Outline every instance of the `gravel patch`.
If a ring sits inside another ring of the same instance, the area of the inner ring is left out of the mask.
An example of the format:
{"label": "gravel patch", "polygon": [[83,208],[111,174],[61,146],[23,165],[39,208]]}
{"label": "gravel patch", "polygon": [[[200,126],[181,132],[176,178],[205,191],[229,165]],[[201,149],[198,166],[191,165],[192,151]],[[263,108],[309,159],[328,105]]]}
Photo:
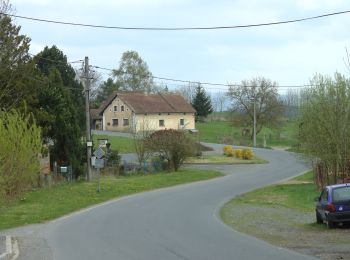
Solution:
{"label": "gravel patch", "polygon": [[234,229],[251,235],[275,245],[295,250],[304,254],[312,255],[326,260],[345,259],[350,259],[350,230],[349,226],[340,227],[331,230],[327,229],[325,225],[315,225],[314,212],[302,212],[283,207],[273,207],[242,204],[238,204],[233,201],[225,205],[222,211],[223,220]]}
{"label": "gravel patch", "polygon": [[0,236],[0,255],[6,252],[6,237],[4,236]]}

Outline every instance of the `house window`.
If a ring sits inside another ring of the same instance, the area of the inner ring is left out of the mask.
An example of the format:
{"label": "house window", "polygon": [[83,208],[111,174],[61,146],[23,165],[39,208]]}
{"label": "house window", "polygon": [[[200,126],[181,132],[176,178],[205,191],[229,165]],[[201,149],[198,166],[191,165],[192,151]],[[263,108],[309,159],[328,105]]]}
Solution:
{"label": "house window", "polygon": [[128,126],[129,124],[129,119],[123,119],[123,124],[124,126]]}
{"label": "house window", "polygon": [[184,124],[184,119],[180,119],[180,125],[183,126]]}
{"label": "house window", "polygon": [[159,120],[159,127],[164,127],[165,125],[165,124],[164,120]]}
{"label": "house window", "polygon": [[107,126],[110,126],[110,122],[107,122]]}
{"label": "house window", "polygon": [[112,119],[112,125],[114,126],[118,126],[118,119]]}
{"label": "house window", "polygon": [[114,106],[114,112],[117,112],[117,106]]}
{"label": "house window", "polygon": [[124,110],[124,106],[122,104],[121,109],[122,113]]}

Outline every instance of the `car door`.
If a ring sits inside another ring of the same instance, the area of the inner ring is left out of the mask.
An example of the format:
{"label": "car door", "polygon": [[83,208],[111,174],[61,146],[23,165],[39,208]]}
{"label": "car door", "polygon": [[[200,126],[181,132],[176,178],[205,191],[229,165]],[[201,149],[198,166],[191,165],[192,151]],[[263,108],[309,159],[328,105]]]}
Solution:
{"label": "car door", "polygon": [[325,220],[326,219],[325,210],[328,203],[328,191],[326,187],[322,192],[320,196],[316,205],[316,208],[317,210],[320,214],[323,220]]}

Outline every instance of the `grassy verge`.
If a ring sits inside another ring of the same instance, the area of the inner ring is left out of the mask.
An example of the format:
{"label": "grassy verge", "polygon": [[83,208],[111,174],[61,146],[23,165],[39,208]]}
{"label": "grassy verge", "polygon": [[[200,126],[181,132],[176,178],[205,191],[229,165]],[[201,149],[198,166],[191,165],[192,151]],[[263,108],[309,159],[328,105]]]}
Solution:
{"label": "grassy verge", "polygon": [[332,230],[328,230],[325,225],[321,225],[315,224],[315,215],[314,211],[315,203],[315,198],[319,195],[313,182],[313,174],[310,172],[286,182],[253,191],[237,197],[226,204],[221,210],[221,216],[224,222],[236,230],[255,236],[277,246],[293,249],[305,254],[313,255],[323,259],[350,259],[349,240],[350,228],[340,228]]}
{"label": "grassy verge", "polygon": [[116,150],[120,153],[133,153],[135,152],[134,147],[132,141],[132,139],[127,137],[114,136],[104,135],[95,135],[94,133],[93,137],[93,141],[95,148],[98,146],[98,139],[108,139],[108,142],[111,143],[111,148],[112,150]]}
{"label": "grassy verge", "polygon": [[[238,127],[234,126],[230,122],[226,121],[211,121],[207,122],[201,123],[196,123],[196,127],[199,131],[199,139],[204,142],[218,143],[233,144],[235,145],[250,146],[252,145],[252,141],[249,136],[242,136],[242,127]],[[298,127],[296,122],[292,121],[284,121],[278,129],[264,128],[257,136],[257,146],[262,147],[264,143],[264,135],[266,139],[266,143],[267,147],[293,147],[298,143],[297,139]]]}
{"label": "grassy verge", "polygon": [[312,172],[310,172],[305,175],[300,176],[285,183],[281,184],[274,185],[256,190],[242,195],[232,201],[231,201],[234,205],[249,204],[257,205],[261,206],[278,207],[285,207],[298,210],[307,211],[313,210],[315,203],[315,197],[320,193],[316,191],[315,185],[311,182],[308,181],[312,178]]}
{"label": "grassy verge", "polygon": [[268,163],[268,161],[267,161],[256,156],[255,156],[250,160],[246,160],[240,159],[233,157],[229,157],[221,155],[205,155],[199,158],[195,158],[193,157],[186,160],[187,163],[198,164],[261,164]]}
{"label": "grassy verge", "polygon": [[27,224],[44,222],[92,205],[106,201],[115,198],[131,194],[169,186],[214,178],[222,175],[220,172],[191,169],[185,169],[177,172],[123,177],[102,177],[101,184],[102,191],[98,194],[96,181],[90,182],[82,182],[70,184],[61,184],[48,189],[40,189],[29,192],[22,197],[22,199],[15,201],[6,208],[1,209],[0,216],[0,229],[3,229]]}

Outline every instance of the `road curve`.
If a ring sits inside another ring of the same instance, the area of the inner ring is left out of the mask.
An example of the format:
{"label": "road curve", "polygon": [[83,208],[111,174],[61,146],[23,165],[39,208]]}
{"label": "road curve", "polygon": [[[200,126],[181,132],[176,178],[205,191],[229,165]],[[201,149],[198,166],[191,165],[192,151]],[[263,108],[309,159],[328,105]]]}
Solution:
{"label": "road curve", "polygon": [[[255,150],[258,155],[270,161],[269,164],[258,165],[212,166],[204,165],[196,166],[205,169],[215,169],[224,172],[226,176],[210,180],[142,193],[115,200],[59,219],[46,224],[39,235],[45,238],[56,260],[85,259],[155,260],[171,260],[175,259],[200,260],[265,259],[315,259],[289,250],[279,248],[268,244],[255,238],[239,233],[222,223],[218,216],[219,210],[224,203],[238,194],[285,179],[305,171],[307,167],[292,153],[268,150]],[[220,150],[223,146],[214,146]]]}

